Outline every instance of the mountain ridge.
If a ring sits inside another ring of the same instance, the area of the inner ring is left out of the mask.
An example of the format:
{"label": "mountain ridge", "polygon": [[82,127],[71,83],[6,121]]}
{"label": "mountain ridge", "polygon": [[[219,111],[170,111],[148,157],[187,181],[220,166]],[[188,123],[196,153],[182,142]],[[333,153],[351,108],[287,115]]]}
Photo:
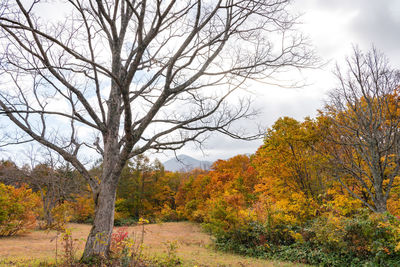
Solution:
{"label": "mountain ridge", "polygon": [[194,158],[184,154],[181,154],[164,162],[163,163],[165,170],[174,172],[179,171],[185,172],[188,171],[198,168],[205,170],[209,170],[213,162],[208,161],[204,161],[198,160]]}

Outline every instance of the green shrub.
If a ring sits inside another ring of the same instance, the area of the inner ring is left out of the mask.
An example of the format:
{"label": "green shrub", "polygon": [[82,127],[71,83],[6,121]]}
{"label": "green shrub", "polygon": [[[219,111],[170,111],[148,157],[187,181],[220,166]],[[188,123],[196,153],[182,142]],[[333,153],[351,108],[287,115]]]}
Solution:
{"label": "green shrub", "polygon": [[400,221],[388,214],[370,214],[365,212],[349,217],[321,216],[310,222],[307,227],[300,228],[282,224],[272,227],[264,225],[258,222],[253,222],[224,232],[217,224],[208,224],[204,226],[213,233],[216,247],[221,250],[252,256],[324,266],[400,266]]}
{"label": "green shrub", "polygon": [[129,218],[115,218],[114,222],[114,226],[127,226],[136,225],[138,221],[137,219],[132,217],[127,217]]}
{"label": "green shrub", "polygon": [[273,228],[264,225],[257,222],[250,222],[249,224],[226,231],[222,231],[214,225],[205,225],[206,229],[211,230],[215,238],[215,244],[218,249],[225,251],[229,251],[251,256],[262,257],[271,253],[272,248],[281,246],[294,244],[296,240],[293,234],[294,233],[290,226],[278,225]]}
{"label": "green shrub", "polygon": [[400,256],[400,249],[399,245],[400,239],[400,225],[398,220],[389,214],[369,214],[365,212],[349,218],[341,217],[321,217],[315,220],[308,230],[308,234],[307,241],[321,248],[327,252],[350,253],[360,258],[366,258],[377,260]]}
{"label": "green shrub", "polygon": [[261,225],[256,223],[252,223],[245,227],[238,228],[234,229],[224,232],[222,231],[214,232],[215,240],[215,244],[218,249],[225,251],[235,252],[241,254],[253,256],[261,256],[268,250],[268,246],[266,238],[267,234],[265,227]]}

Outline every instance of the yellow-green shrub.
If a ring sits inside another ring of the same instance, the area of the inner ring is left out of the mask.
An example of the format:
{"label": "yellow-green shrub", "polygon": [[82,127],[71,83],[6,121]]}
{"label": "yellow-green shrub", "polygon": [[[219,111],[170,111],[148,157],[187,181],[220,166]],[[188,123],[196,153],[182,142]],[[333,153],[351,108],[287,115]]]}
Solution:
{"label": "yellow-green shrub", "polygon": [[53,218],[54,219],[52,228],[59,230],[65,230],[65,227],[68,222],[72,219],[73,215],[73,203],[65,201],[65,202],[58,205],[52,210]]}

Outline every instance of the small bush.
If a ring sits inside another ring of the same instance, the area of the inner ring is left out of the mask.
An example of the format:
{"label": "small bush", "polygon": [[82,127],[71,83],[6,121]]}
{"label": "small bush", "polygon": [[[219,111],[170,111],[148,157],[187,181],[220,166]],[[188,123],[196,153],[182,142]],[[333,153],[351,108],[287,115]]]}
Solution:
{"label": "small bush", "polygon": [[165,204],[164,205],[160,211],[156,214],[156,218],[161,221],[164,222],[177,221],[180,219],[177,211],[171,208],[169,205]]}
{"label": "small bush", "polygon": [[34,228],[36,225],[36,212],[41,204],[38,196],[32,192],[33,191],[23,184],[21,187],[17,188],[0,183],[0,236],[10,236],[22,233]]}
{"label": "small bush", "polygon": [[115,218],[114,221],[114,226],[127,226],[136,225],[138,221],[137,219],[132,217],[127,217],[129,218]]}
{"label": "small bush", "polygon": [[127,229],[126,227],[122,227],[122,228],[117,229],[117,231],[113,233],[112,234],[111,241],[111,245],[110,249],[114,257],[119,258],[124,254],[126,250],[129,246],[130,241],[128,235]]}
{"label": "small bush", "polygon": [[171,241],[163,242],[164,246],[165,245],[166,250],[164,255],[162,256],[155,257],[150,261],[156,266],[169,267],[180,266],[182,262],[182,261],[177,255],[177,250],[178,246],[176,241],[172,242]]}
{"label": "small bush", "polygon": [[65,230],[66,224],[71,220],[73,211],[71,204],[72,203],[65,201],[67,202],[62,203],[58,205],[52,210],[53,218],[54,219],[53,224],[51,228],[61,231]]}
{"label": "small bush", "polygon": [[63,256],[62,254],[63,260],[63,265],[68,266],[75,266],[76,262],[75,256],[76,254],[77,248],[76,244],[78,240],[77,239],[73,239],[71,230],[69,229],[65,229],[63,233],[61,234],[63,250]]}

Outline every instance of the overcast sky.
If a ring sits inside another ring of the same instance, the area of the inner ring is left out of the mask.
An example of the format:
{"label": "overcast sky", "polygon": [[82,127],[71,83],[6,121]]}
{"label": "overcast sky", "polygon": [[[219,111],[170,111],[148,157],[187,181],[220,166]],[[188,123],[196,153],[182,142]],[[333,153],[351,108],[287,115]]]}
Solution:
{"label": "overcast sky", "polygon": [[[396,67],[400,66],[400,15],[400,0],[330,0],[295,0],[292,7],[294,12],[302,15],[300,19],[302,24],[298,26],[304,34],[309,37],[322,61],[326,63],[322,69],[305,70],[301,74],[304,83],[309,85],[305,87],[288,89],[257,83],[251,85],[255,102],[255,107],[260,109],[262,113],[256,121],[242,123],[245,127],[259,123],[266,128],[271,126],[279,117],[288,116],[301,120],[307,116],[315,116],[317,109],[322,108],[324,99],[328,91],[336,85],[332,73],[333,66],[338,61],[343,61],[346,55],[351,55],[352,45],[358,45],[363,51],[370,49],[373,44],[388,56],[392,65]],[[176,153],[179,154],[186,154],[201,160],[227,159],[238,154],[253,154],[262,143],[262,140],[249,142],[234,140],[222,135],[213,135],[206,143],[202,151],[190,144]],[[158,158],[162,161],[174,156],[172,153],[150,155],[151,158]],[[300,75],[288,72],[285,79],[289,80]],[[12,157],[15,152],[6,155]]]}
{"label": "overcast sky", "polygon": [[[327,64],[321,69],[303,71],[302,75],[308,85],[306,88],[287,89],[259,84],[254,84],[256,102],[256,106],[261,108],[262,113],[258,121],[269,128],[279,117],[288,116],[301,120],[307,116],[315,116],[317,109],[322,108],[326,94],[335,84],[332,72],[334,65],[344,60],[347,55],[351,55],[353,45],[358,45],[363,51],[370,49],[373,44],[388,56],[393,67],[400,67],[400,0],[337,0],[333,1],[325,0],[298,0],[294,2],[293,9],[297,12],[303,14],[301,18],[302,25],[299,26],[305,34],[309,36],[319,56]],[[262,143],[262,140],[250,142],[233,140],[225,136],[215,135],[209,139],[203,152],[189,145],[177,154],[186,154],[204,160],[226,159],[235,155],[244,153],[253,154]],[[162,160],[171,155],[155,155]],[[291,73],[287,73],[290,80]]]}

